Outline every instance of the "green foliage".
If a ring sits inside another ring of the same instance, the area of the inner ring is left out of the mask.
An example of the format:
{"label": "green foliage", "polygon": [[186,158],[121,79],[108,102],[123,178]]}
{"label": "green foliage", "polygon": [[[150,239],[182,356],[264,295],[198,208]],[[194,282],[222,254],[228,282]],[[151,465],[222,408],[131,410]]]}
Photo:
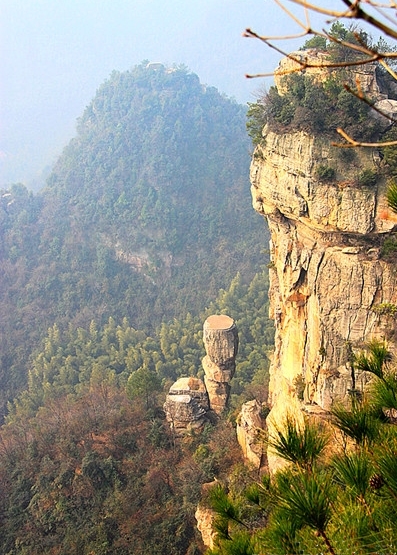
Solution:
{"label": "green foliage", "polygon": [[318,36],[314,36],[306,41],[302,47],[301,46],[300,50],[314,49],[319,50],[326,50],[327,46],[327,41],[326,37]]}
{"label": "green foliage", "polygon": [[386,303],[381,303],[375,306],[374,306],[372,310],[377,314],[382,315],[380,316],[385,315],[394,317],[397,313],[397,307],[394,303],[384,302]]}
{"label": "green foliage", "polygon": [[[44,553],[124,555],[132,551],[141,555],[152,553],[156,554],[198,552],[200,545],[194,514],[203,481],[207,478],[195,461],[196,441],[176,445],[159,407],[149,416],[142,403],[131,403],[122,387],[114,382],[106,385],[101,383],[45,402],[36,415],[15,414],[12,420],[0,430],[0,478],[2,486],[0,501],[0,553],[39,555]],[[234,438],[234,430],[230,423],[224,421],[200,437],[204,450],[213,457],[212,478],[229,472],[240,457]]]}
{"label": "green foliage", "polygon": [[276,474],[276,497],[280,510],[285,513],[285,516],[291,520],[295,520],[295,526],[299,528],[307,526],[321,533],[325,531],[331,517],[331,506],[335,493],[333,489],[332,483],[329,479],[329,475],[319,472],[314,475],[310,473],[304,473],[295,475],[288,472]]}
{"label": "green foliage", "polygon": [[397,212],[397,184],[394,180],[389,183],[389,184],[386,196],[387,201],[390,208],[395,212]]}
{"label": "green foliage", "polygon": [[356,358],[355,366],[360,370],[374,375],[377,379],[371,382],[371,400],[375,411],[384,412],[397,410],[397,378],[393,369],[389,368],[392,358],[391,354],[384,342],[373,340],[367,346],[367,351],[359,354]]}
{"label": "green foliage", "polygon": [[361,186],[368,187],[372,187],[376,185],[378,179],[378,175],[377,172],[371,169],[365,169],[361,171],[358,177],[358,184]]}
{"label": "green foliage", "polygon": [[161,382],[155,371],[151,370],[144,364],[142,367],[132,372],[128,379],[126,389],[128,397],[132,399],[139,397],[144,397],[146,401],[146,406],[149,407],[149,403],[150,395],[155,392],[161,390]]}
{"label": "green foliage", "polygon": [[389,494],[394,501],[397,500],[397,460],[396,453],[397,443],[395,433],[391,436],[386,436],[383,444],[379,446],[376,455],[376,466],[386,485]]}
{"label": "green foliage", "polygon": [[[216,297],[220,288],[226,289],[238,271],[245,285],[252,279],[262,258],[258,235],[263,232],[262,217],[253,215],[249,190],[249,141],[245,128],[245,107],[219,93],[215,88],[201,85],[197,76],[182,67],[152,71],[143,63],[125,72],[113,72],[102,85],[78,122],[78,131],[56,163],[45,190],[34,196],[18,183],[0,194],[0,301],[2,308],[2,325],[0,339],[0,414],[5,414],[5,404],[26,386],[30,357],[55,321],[62,331],[69,327],[87,329],[92,319],[101,327],[113,316],[119,323],[125,316],[133,328],[152,336],[162,323],[201,313]],[[77,376],[78,368],[69,366],[68,372]]]}
{"label": "green foliage", "polygon": [[332,181],[335,177],[335,169],[329,166],[324,165],[320,165],[316,168],[315,172],[316,176],[319,180],[326,181]]}
{"label": "green foliage", "polygon": [[[294,131],[298,130],[318,135],[336,138],[336,128],[342,128],[348,133],[362,140],[371,140],[377,137],[381,130],[379,123],[369,116],[370,106],[347,91],[343,85],[344,81],[356,86],[350,71],[339,68],[334,70],[329,70],[327,79],[320,82],[308,73],[293,73],[283,77],[282,94],[275,87],[271,87],[268,92],[258,99],[256,109],[252,106],[248,115],[250,128],[257,130],[266,125],[277,132]],[[362,59],[364,55],[359,51],[347,46],[342,43],[373,46],[371,39],[366,32],[354,26],[346,27],[341,22],[334,22],[330,30],[330,39],[318,35],[306,41],[302,49],[316,48],[326,53],[326,62],[335,63],[348,63]],[[253,137],[260,138],[259,131]],[[382,49],[384,45],[373,45]]]}
{"label": "green foliage", "polygon": [[383,242],[381,249],[381,256],[384,258],[389,259],[393,259],[396,257],[397,249],[397,239],[395,235],[393,234],[392,233],[389,237],[388,235]]}
{"label": "green foliage", "polygon": [[341,22],[337,21],[332,24],[329,33],[331,39],[327,46],[327,50],[331,62],[336,63],[358,61],[365,58],[365,54],[349,46],[341,43],[345,42],[353,45],[371,47],[371,37],[363,30],[356,25],[352,24],[346,28]]}
{"label": "green foliage", "polygon": [[[209,493],[209,500],[211,507],[217,514],[220,518],[222,522],[232,521],[245,527],[247,526],[242,520],[241,507],[236,503],[232,501],[220,483],[212,487]],[[229,538],[228,532],[224,535]]]}
{"label": "green foliage", "polygon": [[250,136],[253,144],[255,145],[259,144],[262,140],[262,131],[264,126],[266,122],[266,114],[265,109],[262,103],[258,101],[254,103],[248,103],[247,120],[246,126],[248,135]]}
{"label": "green foliage", "polygon": [[372,340],[367,345],[367,351],[358,354],[355,359],[355,364],[356,368],[363,372],[368,372],[374,375],[380,379],[384,379],[384,375],[388,364],[391,360],[391,354],[385,343],[378,340]]}
{"label": "green foliage", "polygon": [[[382,148],[382,152],[384,159],[384,161],[387,166],[389,170],[391,175],[394,176],[397,174],[397,149],[396,145],[391,145]],[[395,126],[393,126],[383,135],[382,140],[386,142],[391,141],[395,141],[397,138],[397,130]]]}
{"label": "green foliage", "polygon": [[365,403],[358,400],[353,399],[352,406],[350,409],[341,405],[332,407],[332,413],[335,418],[335,424],[346,436],[352,439],[359,445],[368,445],[375,441],[379,432],[379,422],[376,416]]}
{"label": "green foliage", "polygon": [[240,342],[237,372],[232,381],[233,400],[235,404],[257,395],[267,399],[269,355],[273,345],[274,331],[273,325],[268,316],[268,273],[265,269],[257,273],[248,285],[243,283],[240,274],[235,277],[228,290],[221,290],[218,299],[208,307],[206,311],[196,317],[189,314],[185,318],[162,324],[153,336],[147,336],[144,331],[133,328],[125,317],[119,324],[111,317],[106,324],[100,326],[93,320],[86,328],[69,326],[64,330],[56,324],[50,327],[40,349],[35,353],[28,377],[28,387],[10,404],[8,420],[12,420],[17,414],[34,415],[47,402],[71,393],[76,393],[99,387],[104,390],[115,385],[125,388],[130,400],[141,399],[149,407],[163,386],[185,375],[202,375],[201,361],[205,353],[202,340],[202,326],[207,316],[216,313],[226,313],[235,319],[239,332]]}
{"label": "green foliage", "polygon": [[285,460],[303,468],[311,469],[315,461],[323,452],[327,444],[328,439],[320,427],[313,424],[308,421],[301,425],[288,415],[280,428],[276,427],[274,435],[269,438],[268,442],[270,447],[277,455]]}
{"label": "green foliage", "polygon": [[[289,555],[327,553],[331,555],[350,553],[387,555],[396,551],[397,545],[396,510],[397,490],[397,431],[394,408],[388,412],[376,396],[377,386],[387,387],[390,395],[397,393],[397,382],[386,345],[373,341],[368,345],[366,353],[360,353],[353,358],[356,368],[371,373],[372,381],[361,399],[352,395],[350,407],[334,407],[332,420],[326,424],[329,429],[333,428],[332,436],[335,440],[328,454],[323,434],[313,426],[305,436],[303,425],[299,426],[291,417],[287,419],[269,442],[275,453],[288,463],[271,476],[263,476],[262,483],[246,484],[245,504],[237,489],[230,486],[228,492],[219,485],[220,503],[212,505],[217,514],[223,514],[223,533],[217,536],[217,553],[228,553],[237,532],[245,528],[244,533],[251,535],[251,544],[256,546],[256,552]],[[223,509],[229,507],[229,519]],[[238,525],[232,526],[232,522],[238,521]]]}
{"label": "green foliage", "polygon": [[335,477],[342,486],[347,486],[349,491],[356,500],[365,501],[365,499],[370,487],[370,478],[373,472],[373,468],[367,455],[364,451],[359,451],[348,454],[345,453],[337,456],[333,459],[332,464],[336,472],[336,476]]}

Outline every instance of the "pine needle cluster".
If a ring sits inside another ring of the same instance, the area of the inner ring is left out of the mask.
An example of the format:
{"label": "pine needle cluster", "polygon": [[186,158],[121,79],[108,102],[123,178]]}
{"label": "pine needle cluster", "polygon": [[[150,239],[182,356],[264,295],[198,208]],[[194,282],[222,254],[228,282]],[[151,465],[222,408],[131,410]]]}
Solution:
{"label": "pine needle cluster", "polygon": [[[333,437],[343,438],[337,453],[334,441],[330,450],[330,435],[322,425],[309,420],[297,420],[288,414],[281,426],[274,426],[267,443],[271,451],[287,463],[272,476],[264,475],[261,481],[247,487],[244,496],[238,496],[220,485],[214,490],[210,503],[218,518],[218,536],[216,545],[209,555],[250,555],[254,553],[271,553],[277,555],[315,555],[322,553],[332,555],[345,555],[349,553],[387,555],[397,552],[397,428],[394,416],[397,381],[390,354],[385,343],[372,341],[365,352],[354,356],[354,367],[373,376],[369,390],[360,397],[352,396],[348,406],[337,406],[333,408],[328,428],[333,427]],[[260,522],[247,518],[252,510],[261,515]]]}

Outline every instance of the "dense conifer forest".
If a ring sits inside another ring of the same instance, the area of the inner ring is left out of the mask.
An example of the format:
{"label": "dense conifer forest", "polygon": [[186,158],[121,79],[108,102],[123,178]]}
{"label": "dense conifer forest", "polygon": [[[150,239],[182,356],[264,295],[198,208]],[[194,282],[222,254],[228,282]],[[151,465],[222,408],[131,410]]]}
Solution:
{"label": "dense conifer forest", "polygon": [[[240,403],[255,396],[265,399],[268,356],[273,340],[273,327],[268,318],[266,253],[267,233],[261,218],[252,211],[249,190],[250,145],[245,130],[245,108],[198,81],[198,77],[183,67],[152,67],[145,62],[127,72],[112,72],[78,122],[77,134],[60,156],[43,191],[34,195],[19,183],[0,192],[0,294],[1,310],[0,361],[0,409],[5,422],[0,432],[0,552],[9,555],[59,554],[196,554],[204,549],[195,526],[194,515],[203,483],[228,474],[244,484],[248,478],[235,439],[233,422]],[[202,376],[202,325],[211,313],[228,313],[239,326],[240,346],[229,412],[217,425],[178,443],[165,420],[162,406],[169,387],[179,376]]]}
{"label": "dense conifer forest", "polygon": [[113,317],[118,324],[126,317],[131,326],[147,335],[157,334],[161,324],[203,312],[221,288],[227,289],[238,272],[243,283],[248,284],[264,261],[263,250],[267,243],[263,221],[251,209],[248,175],[250,144],[245,132],[245,109],[213,88],[201,84],[198,77],[183,67],[153,67],[144,62],[127,72],[113,72],[101,86],[78,122],[77,134],[61,155],[42,193],[33,195],[20,183],[0,192],[0,293],[1,311],[0,410],[4,415],[6,403],[25,385],[33,351],[38,349],[49,328],[56,324],[60,330],[71,328],[88,328],[93,319],[100,327]]}

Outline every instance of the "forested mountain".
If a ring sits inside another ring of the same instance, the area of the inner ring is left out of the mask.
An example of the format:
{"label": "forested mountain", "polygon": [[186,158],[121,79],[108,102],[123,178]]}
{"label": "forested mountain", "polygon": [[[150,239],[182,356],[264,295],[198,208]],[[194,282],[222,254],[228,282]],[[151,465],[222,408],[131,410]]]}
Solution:
{"label": "forested mountain", "polygon": [[238,275],[205,313],[195,317],[190,315],[162,326],[152,337],[132,328],[127,320],[117,322],[112,318],[102,326],[92,321],[87,328],[69,328],[63,331],[56,325],[51,327],[32,363],[27,388],[17,398],[0,433],[0,552],[8,555],[79,554],[126,555],[131,554],[199,554],[202,547],[194,516],[203,483],[229,475],[243,487],[250,472],[243,467],[233,425],[235,413],[198,433],[176,442],[163,415],[164,390],[180,375],[200,375],[203,354],[202,321],[209,313],[226,312],[235,318],[240,331],[240,345],[236,374],[232,386],[235,407],[248,398],[266,396],[264,385],[268,364],[267,354],[272,343],[272,325],[267,318],[267,269],[263,269],[245,286]]}
{"label": "forested mountain", "polygon": [[0,235],[1,368],[0,373],[1,406],[25,385],[32,351],[38,348],[48,329],[55,324],[61,329],[82,327],[87,329],[92,320],[101,326],[112,317],[118,322],[127,317],[130,325],[146,334],[154,334],[162,322],[201,313],[221,288],[226,289],[239,271],[242,283],[249,283],[263,258],[261,251],[267,243],[261,218],[252,211],[249,193],[248,171],[250,146],[245,130],[245,109],[213,88],[202,85],[196,75],[181,67],[170,69],[143,63],[129,71],[113,73],[100,88],[78,122],[77,135],[65,149],[55,166],[44,191],[34,196],[18,183],[1,192]]}

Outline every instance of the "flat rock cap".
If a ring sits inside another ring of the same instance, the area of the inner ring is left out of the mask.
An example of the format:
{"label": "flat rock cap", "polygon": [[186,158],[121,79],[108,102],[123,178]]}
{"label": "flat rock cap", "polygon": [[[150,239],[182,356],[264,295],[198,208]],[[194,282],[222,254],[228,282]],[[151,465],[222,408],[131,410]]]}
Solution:
{"label": "flat rock cap", "polygon": [[226,315],[210,315],[206,320],[204,324],[204,329],[221,330],[228,330],[232,328],[235,324],[233,319]]}

